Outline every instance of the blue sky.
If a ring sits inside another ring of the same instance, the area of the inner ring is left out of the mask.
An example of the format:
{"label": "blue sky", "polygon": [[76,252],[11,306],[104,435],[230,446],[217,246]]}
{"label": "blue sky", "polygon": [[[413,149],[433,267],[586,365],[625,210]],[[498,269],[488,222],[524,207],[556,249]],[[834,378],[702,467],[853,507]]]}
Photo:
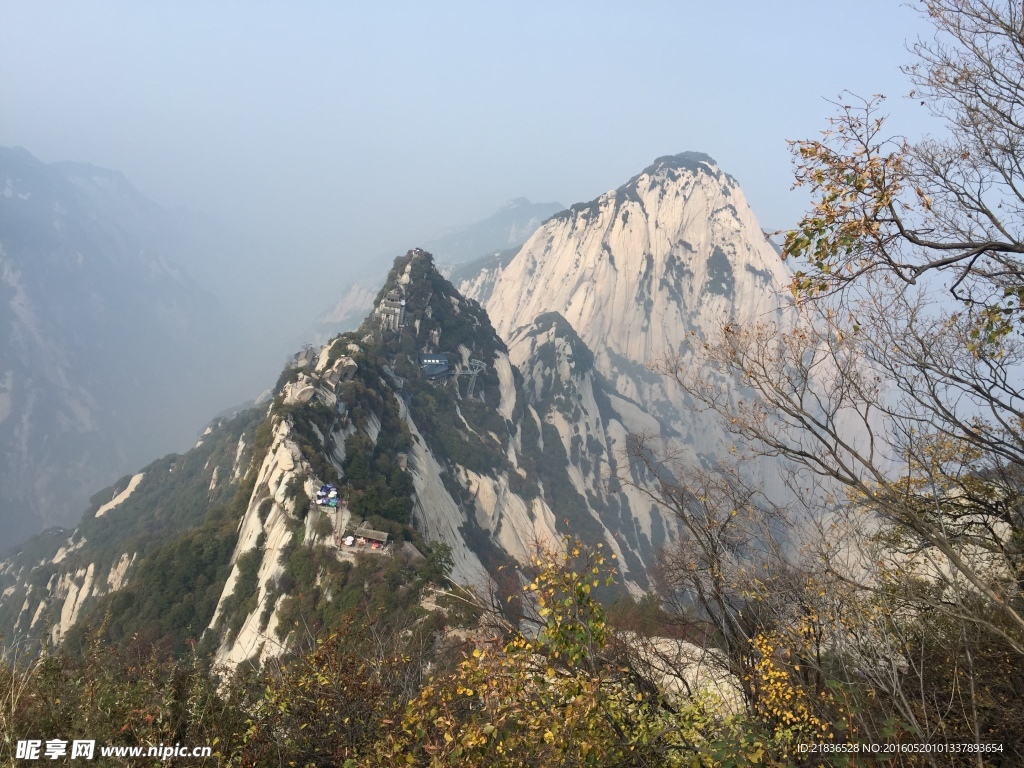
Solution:
{"label": "blue sky", "polygon": [[910,61],[904,42],[929,31],[913,7],[879,0],[820,0],[816,2],[517,2],[513,3],[23,2],[0,0],[0,144],[23,146],[45,161],[78,160],[119,169],[143,192],[164,205],[182,205],[212,215],[274,247],[277,254],[307,268],[337,273],[359,259],[402,251],[449,227],[482,219],[513,196],[567,204],[591,198],[624,182],[659,155],[691,150],[707,152],[739,180],[764,228],[783,228],[794,224],[807,204],[804,194],[790,191],[792,176],[786,140],[814,135],[826,125],[832,99],[845,89],[863,94],[885,93],[898,130],[914,137],[929,128],[922,110],[901,97],[910,89],[898,67]]}

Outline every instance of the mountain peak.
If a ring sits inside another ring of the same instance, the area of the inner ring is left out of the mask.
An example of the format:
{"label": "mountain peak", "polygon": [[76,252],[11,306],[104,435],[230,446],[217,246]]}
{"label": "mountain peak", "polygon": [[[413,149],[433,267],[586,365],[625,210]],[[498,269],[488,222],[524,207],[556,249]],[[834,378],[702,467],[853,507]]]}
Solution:
{"label": "mountain peak", "polygon": [[506,211],[515,210],[521,208],[525,208],[534,204],[526,197],[517,197],[506,202],[499,207],[499,211]]}
{"label": "mountain peak", "polygon": [[710,156],[704,153],[692,151],[688,151],[673,155],[667,155],[659,157],[641,172],[633,177],[625,184],[619,187],[616,191],[624,193],[628,196],[635,193],[638,181],[644,177],[653,178],[664,177],[670,182],[678,181],[684,172],[694,175],[706,174],[718,180],[723,179],[735,185],[735,180],[720,169],[716,161]]}
{"label": "mountain peak", "polygon": [[644,169],[643,173],[653,174],[663,169],[683,169],[697,171],[703,166],[713,166],[717,168],[718,164],[712,157],[705,153],[693,151],[687,151],[673,155],[658,156],[651,165]]}
{"label": "mountain peak", "polygon": [[[660,157],[624,185],[549,219],[503,268],[495,267],[484,297],[488,314],[499,334],[509,342],[516,330],[530,325],[546,313],[557,312],[594,354],[596,370],[630,397],[654,409],[671,389],[644,367],[677,353],[680,341],[691,332],[711,329],[729,319],[759,322],[781,310],[777,292],[789,282],[786,268],[767,242],[738,184],[705,153],[688,152]],[[705,428],[680,415],[686,403],[674,402],[662,414],[679,432],[697,435]],[[483,281],[464,280],[465,291],[479,298]]]}
{"label": "mountain peak", "polygon": [[[420,248],[416,248],[397,258],[374,302],[374,308],[362,325],[360,333],[371,336],[384,356],[414,359],[420,354],[449,354],[453,366],[469,365],[470,357],[491,366],[497,354],[506,352],[505,346],[494,330],[485,312],[477,302],[463,297],[436,268],[432,254]],[[492,383],[497,393],[498,382],[490,371],[483,376],[477,392],[487,398]]]}

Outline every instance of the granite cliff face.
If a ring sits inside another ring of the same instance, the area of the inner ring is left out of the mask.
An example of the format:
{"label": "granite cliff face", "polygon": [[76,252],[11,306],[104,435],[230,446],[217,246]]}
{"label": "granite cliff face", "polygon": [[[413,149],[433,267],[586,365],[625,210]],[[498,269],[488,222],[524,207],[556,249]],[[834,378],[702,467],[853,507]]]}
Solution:
{"label": "granite cliff face", "polygon": [[482,303],[502,339],[511,339],[545,313],[558,312],[593,352],[595,369],[605,378],[614,392],[632,401],[657,420],[661,435],[681,442],[696,456],[717,456],[730,445],[726,436],[708,419],[697,413],[673,382],[651,372],[648,366],[685,351],[684,341],[693,333],[700,337],[716,332],[727,322],[787,322],[790,315],[783,293],[791,276],[752,213],[737,182],[702,153],[686,153],[661,158],[624,185],[588,203],[578,204],[548,220],[512,258],[480,263],[479,271],[460,275],[459,289]]}
{"label": "granite cliff face", "polygon": [[618,393],[595,367],[595,355],[560,314],[553,312],[538,316],[530,325],[519,328],[509,342],[510,359],[524,377],[523,392],[529,412],[539,423],[538,439],[546,455],[552,456],[550,466],[563,466],[569,485],[553,477],[550,484],[563,490],[554,507],[571,521],[570,531],[586,540],[610,543],[632,588],[638,593],[650,587],[647,576],[658,550],[675,531],[675,525],[643,491],[654,491],[649,479],[628,456],[629,434],[660,432],[658,422],[634,401]]}

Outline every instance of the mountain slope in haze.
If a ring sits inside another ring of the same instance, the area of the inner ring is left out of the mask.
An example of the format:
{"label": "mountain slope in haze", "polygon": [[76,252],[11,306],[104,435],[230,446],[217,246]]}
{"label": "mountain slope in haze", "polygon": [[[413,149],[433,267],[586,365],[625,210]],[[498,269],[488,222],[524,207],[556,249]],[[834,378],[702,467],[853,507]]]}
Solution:
{"label": "mountain slope in haze", "polygon": [[374,305],[374,292],[371,288],[367,288],[362,282],[351,282],[333,307],[317,319],[314,335],[322,338],[357,328]]}
{"label": "mountain slope in haze", "polygon": [[461,275],[460,290],[484,304],[501,338],[510,339],[544,313],[559,312],[595,355],[595,367],[619,395],[626,397],[657,418],[663,430],[690,447],[694,455],[720,455],[731,442],[711,421],[696,413],[672,381],[651,372],[646,366],[686,350],[682,343],[692,332],[702,336],[718,331],[725,322],[787,322],[787,302],[781,295],[791,277],[759,226],[737,182],[702,153],[685,153],[661,158],[625,184],[588,203],[577,204],[548,220],[506,264],[497,259],[474,274]]}
{"label": "mountain slope in haze", "polygon": [[0,538],[11,545],[47,525],[66,525],[76,520],[95,488],[138,466],[141,461],[193,441],[203,413],[225,406],[231,396],[224,379],[230,377],[227,339],[238,335],[212,296],[188,277],[167,246],[176,237],[171,217],[114,171],[76,163],[43,164],[23,149],[0,148]]}
{"label": "mountain slope in haze", "polygon": [[521,245],[513,248],[495,252],[469,262],[456,266],[448,277],[453,284],[459,287],[460,292],[472,297],[480,303],[485,304],[492,294],[497,279],[520,251]]}
{"label": "mountain slope in haze", "polygon": [[486,253],[505,250],[521,245],[531,236],[542,223],[565,208],[561,203],[533,203],[526,198],[521,197],[509,201],[488,218],[467,226],[457,228],[424,243],[424,249],[432,253],[439,263],[455,265],[479,258]]}

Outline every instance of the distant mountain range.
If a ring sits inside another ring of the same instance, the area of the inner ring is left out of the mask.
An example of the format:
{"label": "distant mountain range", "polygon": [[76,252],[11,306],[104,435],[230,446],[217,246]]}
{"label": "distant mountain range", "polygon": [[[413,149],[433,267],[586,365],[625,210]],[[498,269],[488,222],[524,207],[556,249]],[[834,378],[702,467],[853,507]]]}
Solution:
{"label": "distant mountain range", "polygon": [[474,224],[454,229],[436,238],[421,244],[422,248],[433,254],[439,264],[453,265],[476,259],[490,252],[505,250],[522,245],[542,223],[565,208],[561,203],[533,203],[525,197],[510,200],[491,216]]}

